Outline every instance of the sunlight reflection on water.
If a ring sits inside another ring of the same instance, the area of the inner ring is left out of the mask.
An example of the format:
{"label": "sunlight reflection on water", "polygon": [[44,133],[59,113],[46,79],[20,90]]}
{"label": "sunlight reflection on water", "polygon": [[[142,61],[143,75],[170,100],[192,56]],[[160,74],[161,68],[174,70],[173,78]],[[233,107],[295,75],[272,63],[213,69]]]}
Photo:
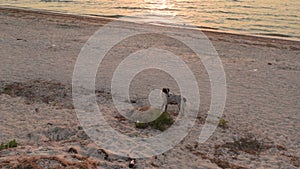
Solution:
{"label": "sunlight reflection on water", "polygon": [[204,28],[226,31],[234,31],[240,33],[244,33],[300,38],[300,1],[296,0],[287,0],[283,1],[275,0],[254,0],[250,1],[242,0],[142,0],[118,0],[114,1],[100,0],[17,0],[13,1],[9,0],[0,0],[0,5],[7,5],[19,7],[27,7],[36,9],[49,10],[82,15],[116,16],[133,16],[132,19],[141,20],[145,17],[155,20],[159,17],[161,21],[170,24],[174,23],[178,24],[178,21],[172,21],[176,15],[194,25]]}

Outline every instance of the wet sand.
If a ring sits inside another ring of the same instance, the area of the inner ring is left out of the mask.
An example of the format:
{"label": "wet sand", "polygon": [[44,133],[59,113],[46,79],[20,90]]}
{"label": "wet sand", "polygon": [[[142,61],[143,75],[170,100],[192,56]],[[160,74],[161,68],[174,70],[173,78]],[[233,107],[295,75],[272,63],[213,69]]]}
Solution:
{"label": "wet sand", "polygon": [[[91,35],[102,26],[112,20],[102,18],[93,18],[61,14],[14,9],[0,8],[0,55],[1,59],[0,66],[0,143],[6,143],[14,138],[20,144],[15,148],[0,150],[0,166],[9,168],[30,165],[36,168],[70,168],[74,167],[93,168],[127,168],[130,159],[113,155],[97,146],[85,135],[77,119],[72,102],[71,84],[74,66],[79,53],[82,47]],[[179,53],[195,73],[199,86],[201,101],[199,113],[195,126],[185,139],[172,149],[161,155],[147,159],[137,159],[136,168],[299,168],[300,164],[300,111],[300,57],[300,42],[296,41],[249,36],[207,31],[203,31],[209,38],[219,54],[225,70],[227,85],[227,98],[223,118],[227,121],[227,127],[218,127],[211,138],[203,144],[198,144],[197,139],[206,117],[210,102],[210,86],[207,73],[200,60],[193,57],[189,51],[178,49]],[[110,83],[112,72],[120,62],[115,57],[122,58],[123,54],[129,53],[143,47],[128,48],[125,43],[120,43],[120,51],[112,50],[103,61],[96,79],[96,92],[98,104],[105,113],[110,125],[117,130],[130,136],[151,136],[161,132],[150,128],[144,129],[136,129],[133,123],[122,118],[116,111],[113,106],[110,93]],[[153,71],[146,71],[133,81],[132,98],[136,105],[147,103],[145,98],[150,89],[168,86],[173,91],[178,92],[178,88],[173,79],[161,72],[155,72],[157,76],[152,77]],[[159,41],[155,45],[173,49],[169,42]],[[156,77],[161,77],[165,81],[157,81]],[[176,105],[170,109],[176,112]]]}

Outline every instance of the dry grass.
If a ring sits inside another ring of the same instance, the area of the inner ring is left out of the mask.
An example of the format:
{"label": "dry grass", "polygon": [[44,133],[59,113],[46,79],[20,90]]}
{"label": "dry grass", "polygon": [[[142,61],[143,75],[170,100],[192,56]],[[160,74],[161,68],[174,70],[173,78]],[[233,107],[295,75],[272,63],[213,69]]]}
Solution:
{"label": "dry grass", "polygon": [[78,162],[71,162],[67,161],[64,159],[54,156],[35,156],[33,157],[25,157],[18,159],[18,162],[14,164],[8,161],[4,162],[3,161],[0,165],[1,168],[6,167],[14,169],[42,169],[46,168],[53,169],[63,169],[61,168],[70,169],[74,169],[72,168],[81,169],[85,169],[87,168],[92,169],[96,169],[98,165],[98,163],[85,157],[81,157],[77,156],[75,157],[80,161]]}

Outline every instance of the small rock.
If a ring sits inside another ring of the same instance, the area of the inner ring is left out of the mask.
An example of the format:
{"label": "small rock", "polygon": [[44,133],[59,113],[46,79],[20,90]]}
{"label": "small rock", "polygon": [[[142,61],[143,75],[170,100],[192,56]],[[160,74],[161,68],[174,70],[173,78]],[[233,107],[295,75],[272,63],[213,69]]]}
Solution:
{"label": "small rock", "polygon": [[151,165],[155,167],[159,167],[159,164],[155,163],[156,162],[151,162]]}
{"label": "small rock", "polygon": [[137,101],[135,100],[130,100],[130,103],[137,103]]}
{"label": "small rock", "polygon": [[71,149],[70,147],[68,151],[69,153],[78,154],[78,152],[75,148],[71,147]]}
{"label": "small rock", "polygon": [[90,137],[86,134],[84,130],[79,130],[76,135],[78,136],[76,137],[83,139],[84,140],[88,140],[89,138]]}
{"label": "small rock", "polygon": [[89,148],[87,151],[87,153],[89,156],[99,158],[99,159],[108,160],[108,156],[109,156],[107,152],[104,150],[103,149]]}
{"label": "small rock", "polygon": [[49,139],[56,141],[66,140],[72,136],[76,134],[76,133],[73,129],[69,128],[66,128],[56,127],[54,128],[49,131],[48,131],[47,135]]}

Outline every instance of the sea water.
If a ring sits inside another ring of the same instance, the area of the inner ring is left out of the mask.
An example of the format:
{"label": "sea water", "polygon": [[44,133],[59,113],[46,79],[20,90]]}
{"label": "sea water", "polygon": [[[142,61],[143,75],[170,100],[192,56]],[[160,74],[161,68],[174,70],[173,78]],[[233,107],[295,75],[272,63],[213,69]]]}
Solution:
{"label": "sea water", "polygon": [[161,24],[172,24],[185,26],[186,24],[202,28],[223,31],[227,31],[244,34],[273,36],[300,39],[300,0],[12,0],[0,0],[0,6],[9,6],[30,8],[82,15],[102,16],[111,17],[127,17],[136,20]]}

